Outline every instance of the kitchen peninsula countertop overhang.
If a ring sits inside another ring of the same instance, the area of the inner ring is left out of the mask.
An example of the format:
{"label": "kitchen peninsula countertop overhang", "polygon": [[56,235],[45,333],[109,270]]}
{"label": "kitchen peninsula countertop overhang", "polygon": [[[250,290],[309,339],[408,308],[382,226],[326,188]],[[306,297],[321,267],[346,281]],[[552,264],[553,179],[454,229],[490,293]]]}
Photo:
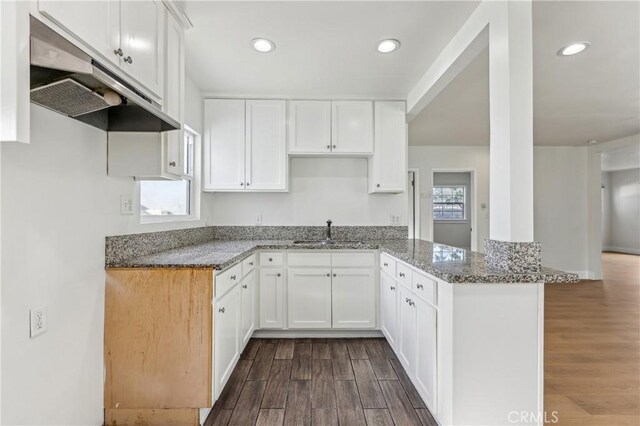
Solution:
{"label": "kitchen peninsula countertop overhang", "polygon": [[492,269],[487,267],[484,254],[422,240],[397,239],[395,240],[368,240],[361,243],[343,242],[338,241],[328,245],[313,243],[305,244],[295,243],[291,240],[213,240],[206,242],[163,251],[156,253],[107,263],[106,268],[202,268],[216,270],[222,270],[236,263],[257,250],[379,250],[449,283],[499,283],[574,283],[579,281],[578,275],[543,267],[539,273],[516,274]]}

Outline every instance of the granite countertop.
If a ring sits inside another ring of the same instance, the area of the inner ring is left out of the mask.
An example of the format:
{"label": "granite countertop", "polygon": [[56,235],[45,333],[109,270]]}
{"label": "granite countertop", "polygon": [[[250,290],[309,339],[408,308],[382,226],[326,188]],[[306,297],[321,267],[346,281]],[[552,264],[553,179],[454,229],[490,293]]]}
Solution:
{"label": "granite countertop", "polygon": [[349,243],[339,242],[330,245],[310,244],[294,244],[292,240],[215,240],[160,252],[107,264],[107,268],[203,268],[221,270],[234,264],[256,250],[311,249],[323,250],[330,249],[362,249],[367,250],[378,249],[436,277],[450,283],[540,283],[572,283],[580,281],[576,275],[543,267],[540,273],[515,274],[491,269],[486,266],[484,254],[421,240],[398,239],[400,240],[371,240],[360,243]]}

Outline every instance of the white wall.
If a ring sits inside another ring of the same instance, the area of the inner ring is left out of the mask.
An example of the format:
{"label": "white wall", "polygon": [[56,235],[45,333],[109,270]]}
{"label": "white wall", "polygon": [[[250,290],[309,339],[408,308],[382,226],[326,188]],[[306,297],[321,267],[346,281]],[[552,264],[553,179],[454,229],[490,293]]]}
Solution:
{"label": "white wall", "polygon": [[611,192],[610,183],[610,176],[609,172],[603,171],[601,175],[601,182],[602,186],[601,190],[602,208],[601,227],[602,231],[602,239],[601,237],[603,247],[609,246],[610,242],[610,196],[611,198],[610,190]]}
{"label": "white wall", "polygon": [[390,225],[390,215],[400,215],[400,225],[407,225],[407,191],[400,194],[367,194],[367,160],[363,158],[291,158],[290,163],[290,193],[213,193],[212,220],[215,225],[254,225],[257,221],[257,216],[262,215],[262,225],[323,225],[327,219],[332,219],[335,225]]}
{"label": "white wall", "polygon": [[[478,251],[483,251],[483,241],[489,237],[489,150],[488,146],[409,146],[409,167],[419,169],[421,195],[420,200],[421,239],[433,241],[429,224],[431,217],[430,212],[432,208],[431,196],[433,184],[432,179],[432,170],[474,170],[477,183],[477,198],[472,208],[477,216]],[[481,208],[482,203],[486,205],[486,209]]]}
{"label": "white wall", "polygon": [[634,169],[608,172],[609,178],[610,196],[609,201],[610,205],[609,209],[610,215],[608,224],[610,237],[608,242],[604,248],[609,250],[636,254],[640,254],[640,169]]}
{"label": "white wall", "polygon": [[470,249],[471,245],[471,216],[476,213],[471,205],[471,178],[470,173],[450,173],[440,172],[433,175],[434,186],[441,185],[462,185],[466,187],[465,194],[466,216],[465,220],[451,221],[434,221],[433,225],[434,241],[440,243],[456,247],[466,248]]}
{"label": "white wall", "polygon": [[[65,424],[103,424],[103,328],[104,306],[104,237],[109,235],[202,226],[205,220],[167,224],[141,225],[137,216],[120,216],[120,195],[135,193],[134,179],[115,179],[106,176],[106,133],[97,129],[36,106],[31,106],[31,145],[2,144],[1,214],[2,246],[12,248],[2,252],[2,424]],[[29,309],[48,305],[49,327],[47,332],[33,339],[29,339]],[[193,118],[198,116],[199,96],[187,111],[191,126],[199,127]],[[208,217],[208,204],[203,200],[203,218]]]}
{"label": "white wall", "polygon": [[542,265],[577,273],[584,277],[588,276],[588,250],[587,193],[587,163],[588,152],[586,147],[534,147],[534,239],[542,244]]}

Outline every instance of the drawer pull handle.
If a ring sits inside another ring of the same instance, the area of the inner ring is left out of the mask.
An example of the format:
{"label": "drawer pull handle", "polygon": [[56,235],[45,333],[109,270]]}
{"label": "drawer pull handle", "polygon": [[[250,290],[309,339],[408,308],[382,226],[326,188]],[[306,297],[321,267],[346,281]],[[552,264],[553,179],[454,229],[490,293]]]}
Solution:
{"label": "drawer pull handle", "polygon": [[223,307],[224,308],[220,308],[219,311],[220,313],[224,314],[225,312],[225,308]]}
{"label": "drawer pull handle", "polygon": [[249,262],[248,264],[251,266],[255,265],[254,264],[254,262]]}
{"label": "drawer pull handle", "polygon": [[400,277],[405,277],[405,274],[401,272],[399,274]]}
{"label": "drawer pull handle", "polygon": [[277,273],[277,277],[280,277],[281,275],[281,273]]}
{"label": "drawer pull handle", "polygon": [[231,280],[236,280],[236,275],[233,275],[231,276],[230,277]]}
{"label": "drawer pull handle", "polygon": [[424,286],[421,284],[417,284],[416,288],[417,287],[419,289],[424,289]]}
{"label": "drawer pull handle", "polygon": [[326,276],[329,277],[330,277],[330,273],[327,273]]}
{"label": "drawer pull handle", "polygon": [[248,285],[246,284],[242,286],[245,290],[246,289],[248,288]]}
{"label": "drawer pull handle", "polygon": [[405,300],[406,303],[408,303],[410,299],[407,297]]}
{"label": "drawer pull handle", "polygon": [[388,267],[388,263],[384,262],[386,263],[383,263],[383,265],[384,267]]}
{"label": "drawer pull handle", "polygon": [[411,300],[408,301],[410,302],[408,302],[410,306],[414,306],[415,304],[416,303]]}
{"label": "drawer pull handle", "polygon": [[273,261],[273,258],[269,258],[268,261],[271,262]]}
{"label": "drawer pull handle", "polygon": [[337,273],[333,273],[333,277],[337,277]]}
{"label": "drawer pull handle", "polygon": [[396,287],[392,286],[390,286],[390,290],[393,291],[395,291]]}

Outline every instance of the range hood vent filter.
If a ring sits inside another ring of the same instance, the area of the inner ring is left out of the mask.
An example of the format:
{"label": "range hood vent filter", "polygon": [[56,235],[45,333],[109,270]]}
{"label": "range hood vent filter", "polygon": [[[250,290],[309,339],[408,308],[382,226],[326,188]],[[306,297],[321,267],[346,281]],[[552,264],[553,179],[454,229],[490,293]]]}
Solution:
{"label": "range hood vent filter", "polygon": [[68,78],[39,87],[31,90],[31,101],[39,105],[71,117],[75,117],[92,112],[107,108],[111,106],[106,102],[102,96],[89,89],[70,78]]}

